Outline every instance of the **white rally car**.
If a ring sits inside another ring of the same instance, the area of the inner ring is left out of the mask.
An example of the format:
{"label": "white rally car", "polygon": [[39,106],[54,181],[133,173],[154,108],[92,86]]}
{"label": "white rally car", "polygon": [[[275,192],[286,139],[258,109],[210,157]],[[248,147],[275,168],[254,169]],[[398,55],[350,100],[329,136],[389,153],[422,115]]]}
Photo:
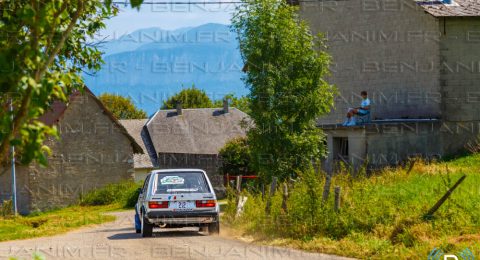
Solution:
{"label": "white rally car", "polygon": [[175,228],[189,226],[197,226],[201,229],[208,228],[209,234],[218,234],[220,229],[219,214],[219,208],[213,188],[205,171],[198,169],[171,169],[167,170],[153,170],[146,178],[142,188],[135,208],[136,212],[135,219],[135,228],[137,233],[142,233],[143,238],[152,236],[154,226],[165,228]]}

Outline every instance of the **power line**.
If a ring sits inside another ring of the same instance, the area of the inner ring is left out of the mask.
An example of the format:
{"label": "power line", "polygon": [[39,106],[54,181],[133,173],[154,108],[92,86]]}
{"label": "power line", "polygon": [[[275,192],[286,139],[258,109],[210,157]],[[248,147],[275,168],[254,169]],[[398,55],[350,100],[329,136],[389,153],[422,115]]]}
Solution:
{"label": "power line", "polygon": [[[205,1],[201,2],[188,2],[182,1],[180,2],[143,2],[142,5],[145,4],[156,5],[156,4],[160,5],[164,5],[175,4],[175,5],[182,4],[188,4],[186,5],[193,4],[241,4],[245,2],[239,1],[231,1],[225,2],[219,1],[209,2]],[[121,4],[128,5],[131,3],[128,1],[123,2],[115,1],[113,2],[113,4]]]}
{"label": "power line", "polygon": [[[167,5],[171,4],[173,5],[184,4],[188,5],[195,4],[206,4],[204,5],[213,4],[245,4],[245,2],[241,1],[200,1],[188,2],[184,1],[170,2],[163,1],[161,2],[143,2],[142,5]],[[323,2],[323,0],[298,0],[294,2],[301,3],[308,3],[319,2]],[[129,5],[130,1],[126,0],[128,1],[114,1],[111,3],[116,4]]]}

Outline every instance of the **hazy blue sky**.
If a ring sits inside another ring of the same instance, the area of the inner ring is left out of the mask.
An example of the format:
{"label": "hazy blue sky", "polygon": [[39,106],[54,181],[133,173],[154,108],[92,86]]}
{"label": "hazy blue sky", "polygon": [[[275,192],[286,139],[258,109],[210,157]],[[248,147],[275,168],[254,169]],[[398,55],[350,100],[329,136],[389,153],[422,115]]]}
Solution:
{"label": "hazy blue sky", "polygon": [[[117,16],[107,21],[107,29],[101,33],[104,36],[117,37],[126,33],[129,33],[141,28],[155,27],[159,27],[163,29],[175,29],[185,27],[189,27],[207,23],[213,23],[230,24],[230,19],[235,7],[235,4],[208,4],[210,5],[198,4],[189,5],[181,4],[143,4],[140,11],[121,5],[119,6],[121,10]],[[180,0],[187,2],[189,0]],[[230,0],[221,0],[224,1],[232,1]]]}

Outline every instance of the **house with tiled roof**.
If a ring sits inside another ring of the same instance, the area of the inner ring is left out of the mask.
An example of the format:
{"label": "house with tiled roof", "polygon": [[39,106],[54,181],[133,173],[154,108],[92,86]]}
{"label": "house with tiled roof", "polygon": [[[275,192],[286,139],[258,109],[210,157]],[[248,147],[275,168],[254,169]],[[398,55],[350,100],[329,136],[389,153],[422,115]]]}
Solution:
{"label": "house with tiled roof", "polygon": [[[46,124],[56,126],[60,139],[51,137],[44,143],[51,148],[52,153],[48,158],[48,166],[42,167],[34,163],[28,166],[16,165],[17,203],[20,214],[25,214],[35,211],[53,209],[76,203],[83,194],[106,185],[126,180],[134,180],[134,165],[133,154],[140,154],[144,151],[135,138],[128,134],[125,128],[87,87],[84,91],[72,93],[67,103],[59,102],[54,102],[48,112],[39,119]],[[0,200],[11,199],[11,185],[10,164],[0,170]]]}
{"label": "house with tiled roof", "polygon": [[[318,1],[289,1],[299,7],[299,16],[309,24],[314,34],[321,33],[325,36],[327,51],[332,57],[331,75],[327,79],[340,90],[334,107],[328,115],[318,119],[318,126],[326,132],[329,154],[325,163],[326,169],[333,170],[337,162],[342,161],[358,168],[363,165],[378,167],[402,163],[412,157],[422,157],[426,159],[435,159],[461,152],[466,144],[480,134],[480,0],[322,0]],[[361,100],[360,93],[367,90],[371,103],[370,121],[351,127],[342,126],[348,107],[359,107]]]}
{"label": "house with tiled roof", "polygon": [[141,147],[144,153],[134,153],[133,158],[135,175],[134,177],[136,182],[143,181],[148,174],[154,167],[151,160],[144,143],[143,140],[145,137],[146,132],[143,130],[148,119],[125,119],[123,120],[119,120],[122,125],[124,126],[127,131],[135,140]]}
{"label": "house with tiled roof", "polygon": [[218,171],[221,164],[221,160],[218,155],[220,150],[229,140],[246,135],[246,127],[250,121],[248,115],[236,108],[230,107],[225,103],[223,108],[208,108],[182,109],[181,104],[178,104],[176,109],[158,110],[147,122],[143,130],[144,132],[142,135],[146,150],[150,157],[154,167],[162,169],[177,168],[198,168],[206,171],[218,195],[224,194],[223,179],[223,175]]}

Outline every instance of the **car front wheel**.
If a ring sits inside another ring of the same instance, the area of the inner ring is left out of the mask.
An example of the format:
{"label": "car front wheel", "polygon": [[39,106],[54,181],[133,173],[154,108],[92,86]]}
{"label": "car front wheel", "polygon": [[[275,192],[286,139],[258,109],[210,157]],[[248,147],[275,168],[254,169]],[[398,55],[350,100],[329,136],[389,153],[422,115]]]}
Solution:
{"label": "car front wheel", "polygon": [[144,215],[142,218],[141,225],[141,229],[142,237],[151,237],[153,234],[153,224],[148,223],[148,221]]}

